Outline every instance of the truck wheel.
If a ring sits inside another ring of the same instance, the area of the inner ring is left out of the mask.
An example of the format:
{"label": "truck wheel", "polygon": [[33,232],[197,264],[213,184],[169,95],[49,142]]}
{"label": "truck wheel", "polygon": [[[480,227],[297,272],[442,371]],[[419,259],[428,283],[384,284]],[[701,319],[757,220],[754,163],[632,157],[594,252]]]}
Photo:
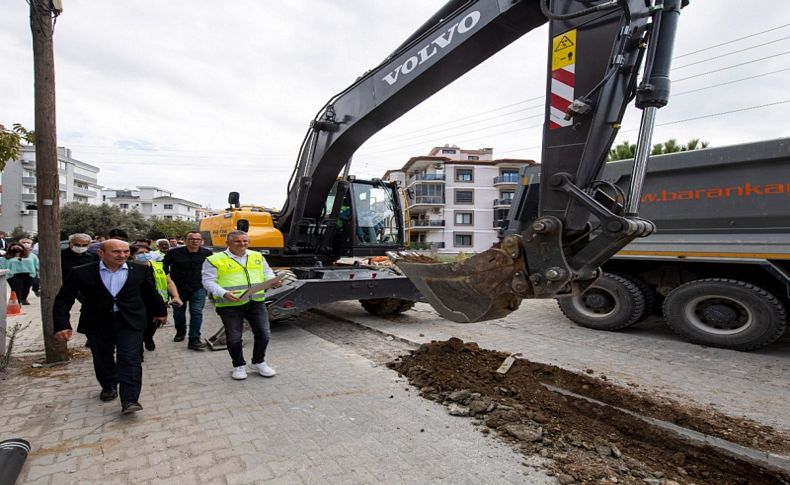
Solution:
{"label": "truck wheel", "polygon": [[693,343],[737,350],[754,350],[772,343],[784,333],[787,322],[785,309],[780,301],[766,290],[746,282],[735,280],[714,278],[691,281],[676,288],[665,299],[663,310],[665,319],[674,332]]}
{"label": "truck wheel", "polygon": [[415,302],[410,300],[406,300],[394,298],[381,298],[377,299],[372,299],[360,300],[361,304],[366,311],[376,316],[388,315],[402,313],[410,309],[414,306]]}
{"label": "truck wheel", "polygon": [[557,298],[558,304],[564,315],[581,326],[598,330],[617,330],[625,328],[635,323],[645,315],[645,297],[643,293],[632,281],[616,274],[604,273],[596,282],[580,295]]}
{"label": "truck wheel", "polygon": [[636,320],[638,322],[643,320],[655,312],[656,312],[659,306],[656,292],[646,283],[642,279],[635,275],[620,273],[612,273],[628,280],[637,287],[644,297],[644,304],[645,308],[643,314]]}

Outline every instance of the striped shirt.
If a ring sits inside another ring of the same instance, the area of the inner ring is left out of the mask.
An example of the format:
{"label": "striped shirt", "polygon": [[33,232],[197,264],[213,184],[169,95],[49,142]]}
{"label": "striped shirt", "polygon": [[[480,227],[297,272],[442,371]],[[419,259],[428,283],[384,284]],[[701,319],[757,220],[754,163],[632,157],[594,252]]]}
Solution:
{"label": "striped shirt", "polygon": [[[125,263],[117,270],[113,272],[108,268],[101,259],[99,262],[101,280],[111,295],[115,298],[126,282],[128,275],[128,265]],[[113,307],[113,311],[119,311],[117,306],[114,302]]]}

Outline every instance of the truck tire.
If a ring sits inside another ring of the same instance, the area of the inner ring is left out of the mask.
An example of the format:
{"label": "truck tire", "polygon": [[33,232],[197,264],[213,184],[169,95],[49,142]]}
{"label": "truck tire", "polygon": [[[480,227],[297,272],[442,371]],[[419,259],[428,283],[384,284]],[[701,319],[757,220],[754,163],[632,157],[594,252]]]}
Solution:
{"label": "truck tire", "polygon": [[754,350],[765,346],[777,340],[784,332],[787,324],[785,308],[779,300],[767,291],[755,285],[737,280],[712,278],[692,281],[677,287],[667,297],[663,305],[664,318],[674,332],[690,342],[709,346],[739,350]]}
{"label": "truck tire", "polygon": [[361,304],[366,311],[374,315],[381,316],[402,313],[410,309],[414,306],[415,302],[410,300],[406,300],[394,298],[381,298],[377,299],[372,299],[360,300]]}
{"label": "truck tire", "polygon": [[628,279],[616,274],[604,273],[598,280],[583,293],[579,295],[557,298],[559,308],[567,318],[582,326],[593,329],[610,331],[623,329],[639,321],[645,314],[645,296],[638,286]]}
{"label": "truck tire", "polygon": [[612,273],[628,280],[637,287],[644,297],[645,304],[643,315],[637,319],[637,322],[641,321],[656,312],[660,309],[658,303],[657,294],[653,289],[638,276],[624,273]]}

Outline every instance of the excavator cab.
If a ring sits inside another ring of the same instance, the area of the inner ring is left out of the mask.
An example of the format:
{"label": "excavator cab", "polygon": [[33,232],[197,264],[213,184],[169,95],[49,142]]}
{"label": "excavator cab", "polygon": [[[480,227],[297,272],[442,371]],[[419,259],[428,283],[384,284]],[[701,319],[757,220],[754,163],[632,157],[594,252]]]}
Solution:
{"label": "excavator cab", "polygon": [[[338,182],[328,197],[326,203],[326,213],[335,215],[337,229],[334,239],[334,254],[350,257],[384,256],[388,251],[403,249],[404,233],[403,217],[401,211],[400,195],[395,184],[378,180],[357,180],[350,176],[348,181]],[[341,194],[343,199],[337,199]]]}

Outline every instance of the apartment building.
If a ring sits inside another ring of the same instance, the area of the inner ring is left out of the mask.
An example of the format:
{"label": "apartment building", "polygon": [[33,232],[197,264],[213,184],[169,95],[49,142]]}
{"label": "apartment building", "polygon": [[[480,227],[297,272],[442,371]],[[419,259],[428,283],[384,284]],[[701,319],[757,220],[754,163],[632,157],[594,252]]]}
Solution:
{"label": "apartment building", "polygon": [[[9,161],[0,176],[0,229],[10,233],[15,227],[21,227],[26,233],[37,233],[37,196],[36,161],[35,146],[23,146],[18,160]],[[61,205],[71,202],[78,202],[90,204],[101,204],[100,195],[101,187],[97,182],[99,168],[73,158],[71,149],[58,146],[58,169]]]}
{"label": "apartment building", "polygon": [[512,202],[519,179],[519,172],[522,167],[536,163],[531,160],[509,159],[494,159],[492,148],[472,150],[447,145],[433,148],[426,156],[412,157],[401,169],[388,171],[384,176],[384,180],[398,180],[406,190],[406,199],[410,245],[416,249],[433,249],[440,253],[479,252],[486,250],[497,240],[497,230],[500,220],[505,218]]}
{"label": "apartment building", "polygon": [[145,216],[163,219],[191,221],[197,221],[205,211],[201,204],[175,197],[172,191],[153,186],[137,186],[136,189],[102,189],[102,203],[116,206],[125,211],[137,210]]}

